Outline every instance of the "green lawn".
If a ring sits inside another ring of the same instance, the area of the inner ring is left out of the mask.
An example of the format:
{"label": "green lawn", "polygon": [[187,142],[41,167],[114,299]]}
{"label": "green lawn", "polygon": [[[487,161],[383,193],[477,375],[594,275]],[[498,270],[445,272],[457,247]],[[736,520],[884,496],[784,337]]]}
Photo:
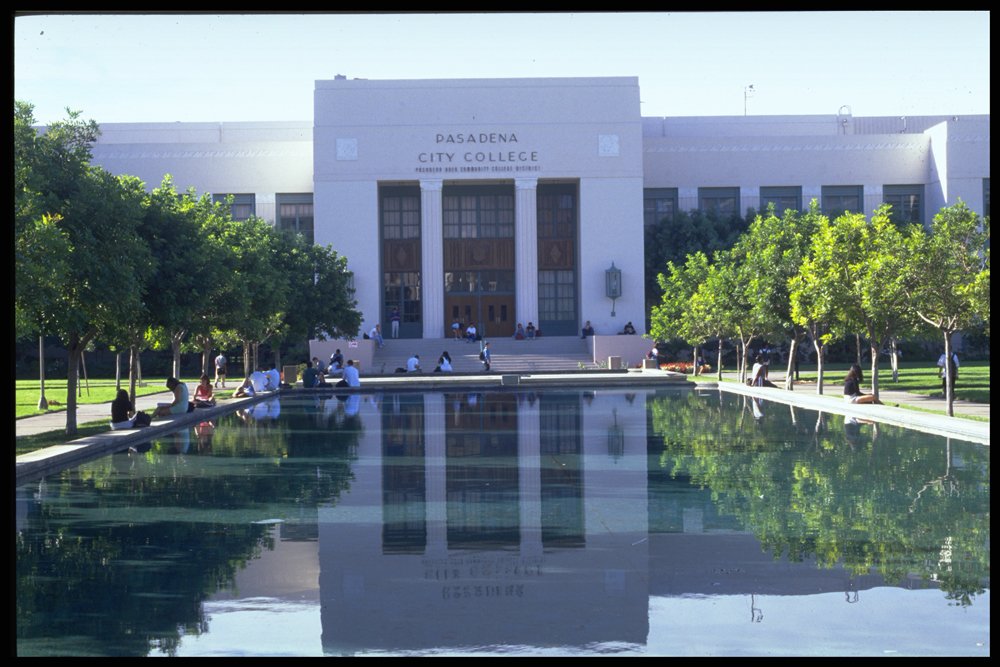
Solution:
{"label": "green lawn", "polygon": [[[40,397],[39,380],[16,380],[16,418],[24,417],[65,410],[65,405],[67,398],[67,379],[47,380],[45,381],[46,398],[50,405],[49,410],[38,410],[37,406]],[[82,396],[78,391],[77,404],[107,403],[114,400],[116,393],[115,380],[97,379],[89,382],[89,395],[85,384],[81,384]],[[146,387],[136,387],[137,396],[166,392],[165,378],[146,379]],[[128,390],[128,382],[124,381],[121,388]],[[198,378],[184,379],[184,382],[197,381]],[[59,405],[53,405],[53,401],[57,401]]]}
{"label": "green lawn", "polygon": [[[898,382],[893,382],[891,368],[887,362],[879,364],[879,388],[903,391],[930,396],[940,396],[942,382],[937,376],[938,366],[925,362],[908,362],[900,364]],[[971,361],[960,366],[955,388],[956,399],[990,404],[990,367],[988,361]],[[833,364],[824,369],[825,382],[841,383],[849,368],[850,364]],[[800,365],[800,378],[815,381],[817,374],[814,365]],[[865,377],[865,386],[871,388],[870,365],[863,366]]]}

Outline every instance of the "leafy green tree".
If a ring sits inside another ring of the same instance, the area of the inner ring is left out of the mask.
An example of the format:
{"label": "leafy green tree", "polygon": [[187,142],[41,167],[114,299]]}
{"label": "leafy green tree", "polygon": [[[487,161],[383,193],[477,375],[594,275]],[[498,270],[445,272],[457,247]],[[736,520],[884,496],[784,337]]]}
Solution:
{"label": "leafy green tree", "polygon": [[789,280],[798,273],[810,250],[812,237],[817,230],[820,215],[815,204],[803,215],[789,208],[782,218],[775,217],[773,203],[765,215],[757,217],[735,246],[734,253],[740,260],[743,278],[741,287],[746,288],[745,301],[749,306],[750,320],[757,322],[764,335],[779,334],[790,339],[789,363],[785,386],[785,390],[793,390],[793,365],[798,346],[808,333],[805,327],[798,324],[792,316],[792,304],[790,295]]}
{"label": "leafy green tree", "polygon": [[[15,247],[25,264],[17,268],[16,280],[24,282],[15,291],[15,315],[23,333],[29,328],[40,334],[60,333],[69,354],[66,435],[76,436],[76,385],[80,355],[98,333],[141,306],[137,285],[144,281],[152,262],[147,248],[137,234],[145,193],[141,182],[131,177],[116,177],[101,169],[89,166],[90,146],[99,132],[95,121],[79,121],[79,112],[69,112],[68,120],[55,123],[41,133],[33,127],[33,108],[28,104],[15,102]],[[40,286],[39,273],[48,262],[55,268],[53,281],[48,287]],[[39,245],[50,240],[51,246]]]}
{"label": "leafy green tree", "polygon": [[668,263],[669,277],[660,273],[658,280],[662,294],[662,302],[652,308],[650,332],[648,336],[656,340],[667,341],[684,336],[684,316],[690,306],[691,300],[708,274],[708,258],[703,252],[698,252],[688,256],[684,265],[679,267],[672,262]]}
{"label": "leafy green tree", "polygon": [[689,306],[683,316],[683,327],[685,331],[695,335],[694,339],[688,338],[688,342],[693,344],[696,339],[700,345],[710,338],[716,338],[718,342],[716,365],[717,380],[722,380],[722,353],[724,340],[735,334],[736,330],[733,316],[735,277],[732,265],[727,260],[728,253],[716,252],[714,263],[708,267],[706,276],[689,302]]}
{"label": "leafy green tree", "polygon": [[[981,320],[983,305],[988,310],[988,290],[989,256],[986,250],[989,237],[988,221],[982,225],[977,214],[960,201],[955,205],[944,208],[934,217],[930,233],[920,233],[918,251],[914,257],[914,268],[921,279],[909,286],[917,313],[922,320],[937,329],[944,337],[945,359],[951,359],[953,334]],[[947,414],[953,417],[953,399],[952,382],[946,381]],[[985,305],[981,295],[984,280],[987,286]],[[951,364],[945,363],[945,375],[951,375]]]}
{"label": "leafy green tree", "polygon": [[913,269],[914,241],[915,228],[902,231],[889,219],[887,207],[880,207],[869,220],[862,214],[844,214],[828,224],[821,224],[813,237],[810,257],[803,263],[799,282],[793,286],[793,299],[799,299],[796,319],[801,323],[826,321],[845,331],[866,330],[871,346],[871,373],[872,393],[878,398],[878,369],[880,350],[892,336],[912,326],[916,317],[907,291],[917,278]]}
{"label": "leafy green tree", "polygon": [[660,274],[669,274],[669,265],[680,266],[686,262],[687,256],[700,252],[710,258],[715,252],[731,249],[747,226],[746,220],[753,219],[755,213],[749,208],[745,218],[736,215],[720,216],[715,211],[705,212],[697,210],[679,211],[669,217],[665,217],[645,230],[645,273],[647,302],[650,309],[660,304],[663,291],[658,280]]}
{"label": "leafy green tree", "polygon": [[239,307],[231,312],[226,329],[231,330],[242,344],[244,352],[244,373],[246,378],[258,363],[257,354],[260,345],[282,329],[287,311],[290,286],[289,275],[276,258],[281,244],[278,232],[261,219],[251,218],[244,221],[235,221],[227,225],[223,241],[233,247],[235,264],[234,269],[239,278]]}

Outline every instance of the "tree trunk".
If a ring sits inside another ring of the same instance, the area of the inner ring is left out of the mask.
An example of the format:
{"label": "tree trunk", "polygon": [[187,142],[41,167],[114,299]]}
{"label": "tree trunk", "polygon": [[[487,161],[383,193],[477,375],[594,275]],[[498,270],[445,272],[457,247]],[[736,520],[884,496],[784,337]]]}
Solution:
{"label": "tree trunk", "polygon": [[180,349],[181,343],[186,332],[186,330],[170,331],[171,341],[171,347],[173,359],[173,376],[179,380],[181,375],[181,364]]}
{"label": "tree trunk", "polygon": [[66,437],[71,438],[77,435],[77,408],[76,391],[78,383],[78,367],[80,363],[80,356],[86,346],[96,333],[97,329],[92,329],[81,338],[77,332],[72,332],[68,335],[66,348],[69,355],[67,374],[67,396]]}
{"label": "tree trunk", "polygon": [[130,400],[134,407],[136,399],[136,387],[139,380],[139,349],[138,344],[133,341],[133,345],[130,346],[129,359],[129,392]]}
{"label": "tree trunk", "polygon": [[823,387],[824,377],[823,373],[824,369],[823,345],[818,335],[813,337],[813,342],[817,355],[817,395],[823,395]]}
{"label": "tree trunk", "polygon": [[890,341],[890,359],[894,383],[898,383],[898,356],[897,339],[894,335]]}
{"label": "tree trunk", "polygon": [[77,423],[76,416],[77,400],[76,391],[78,379],[79,353],[80,349],[78,333],[74,332],[69,334],[66,347],[69,356],[67,368],[66,430],[66,437],[71,438],[77,434]]}
{"label": "tree trunk", "polygon": [[872,358],[871,369],[871,373],[872,393],[876,400],[879,400],[878,374],[879,362],[879,351],[881,348],[882,341],[875,341],[874,337],[870,337],[871,346],[870,349]]}
{"label": "tree trunk", "polygon": [[796,356],[798,353],[798,346],[802,338],[804,338],[804,334],[800,335],[797,334],[790,337],[790,346],[788,362],[786,373],[785,386],[785,390],[794,391],[794,364]]}
{"label": "tree trunk", "polygon": [[951,417],[954,417],[953,409],[954,393],[953,389],[952,372],[952,332],[944,331],[945,351],[945,359],[944,372],[945,384],[946,414]]}
{"label": "tree trunk", "polygon": [[212,377],[209,372],[211,368],[211,361],[212,341],[210,336],[196,336],[195,339],[198,342],[202,349],[202,374]]}
{"label": "tree trunk", "polygon": [[723,346],[724,338],[720,337],[718,341],[717,368],[717,380],[721,382],[722,380],[722,362]]}

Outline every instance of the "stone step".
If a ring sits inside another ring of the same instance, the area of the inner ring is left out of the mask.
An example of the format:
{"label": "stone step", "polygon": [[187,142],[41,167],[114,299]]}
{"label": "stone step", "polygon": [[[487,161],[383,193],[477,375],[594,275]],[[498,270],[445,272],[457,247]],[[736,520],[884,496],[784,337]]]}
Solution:
{"label": "stone step", "polygon": [[[516,340],[509,338],[489,338],[492,361],[491,372],[530,372],[579,370],[582,362],[588,369],[593,367],[587,341],[578,337],[544,337],[533,340]],[[447,351],[452,359],[452,367],[455,372],[475,372],[484,370],[479,357],[482,342],[470,343],[463,340],[447,339],[387,339],[384,347],[373,352],[373,369],[367,369],[369,373],[393,373],[397,367],[405,368],[407,360],[414,354],[418,355],[425,372],[433,371],[443,351]]]}

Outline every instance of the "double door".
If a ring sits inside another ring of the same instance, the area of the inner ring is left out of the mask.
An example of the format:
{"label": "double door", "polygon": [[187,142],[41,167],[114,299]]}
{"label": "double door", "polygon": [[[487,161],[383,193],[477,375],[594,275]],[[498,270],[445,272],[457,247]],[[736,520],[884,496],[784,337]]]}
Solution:
{"label": "double door", "polygon": [[456,318],[462,325],[463,331],[471,323],[476,325],[478,333],[484,338],[502,336],[513,336],[516,325],[514,318],[515,296],[511,294],[463,294],[445,296],[446,331],[450,332]]}

